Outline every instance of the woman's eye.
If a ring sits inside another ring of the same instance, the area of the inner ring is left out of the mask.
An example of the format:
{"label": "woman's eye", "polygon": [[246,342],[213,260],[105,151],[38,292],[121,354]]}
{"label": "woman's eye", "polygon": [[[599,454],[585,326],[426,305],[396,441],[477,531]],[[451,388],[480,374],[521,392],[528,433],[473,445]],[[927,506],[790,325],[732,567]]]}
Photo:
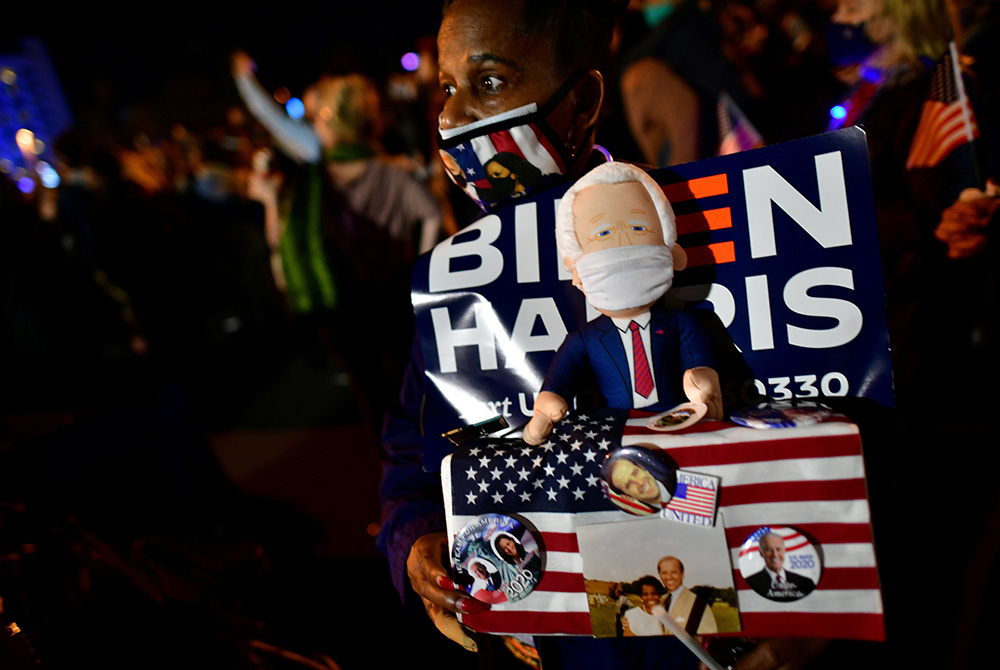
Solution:
{"label": "woman's eye", "polygon": [[451,97],[455,92],[455,86],[450,84],[442,84],[442,90],[446,97]]}
{"label": "woman's eye", "polygon": [[498,77],[492,76],[487,76],[482,79],[482,88],[488,92],[497,92],[503,83],[503,80]]}

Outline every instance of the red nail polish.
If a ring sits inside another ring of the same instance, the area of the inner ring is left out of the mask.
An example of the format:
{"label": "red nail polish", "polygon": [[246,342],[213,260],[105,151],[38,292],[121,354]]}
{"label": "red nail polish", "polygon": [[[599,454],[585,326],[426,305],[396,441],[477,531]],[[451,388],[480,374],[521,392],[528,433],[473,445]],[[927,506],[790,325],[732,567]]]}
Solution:
{"label": "red nail polish", "polygon": [[441,576],[438,580],[438,584],[441,588],[449,590],[456,590],[454,583],[449,578],[445,576]]}
{"label": "red nail polish", "polygon": [[470,614],[480,613],[489,609],[487,604],[473,598],[465,598],[460,602],[459,607],[463,613]]}

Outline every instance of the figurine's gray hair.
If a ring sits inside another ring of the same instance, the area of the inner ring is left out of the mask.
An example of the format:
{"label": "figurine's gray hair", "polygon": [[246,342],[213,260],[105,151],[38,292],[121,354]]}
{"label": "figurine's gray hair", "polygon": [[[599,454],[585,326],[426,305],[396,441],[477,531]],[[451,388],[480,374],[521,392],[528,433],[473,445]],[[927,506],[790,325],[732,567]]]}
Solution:
{"label": "figurine's gray hair", "polygon": [[676,240],[676,228],[674,212],[661,187],[643,170],[629,163],[617,162],[609,162],[601,165],[584,175],[563,195],[557,211],[556,222],[556,240],[561,259],[572,266],[582,254],[582,248],[578,239],[574,223],[573,208],[576,196],[582,189],[599,184],[616,184],[637,181],[645,187],[651,198],[661,223],[663,238],[667,247],[672,249]]}

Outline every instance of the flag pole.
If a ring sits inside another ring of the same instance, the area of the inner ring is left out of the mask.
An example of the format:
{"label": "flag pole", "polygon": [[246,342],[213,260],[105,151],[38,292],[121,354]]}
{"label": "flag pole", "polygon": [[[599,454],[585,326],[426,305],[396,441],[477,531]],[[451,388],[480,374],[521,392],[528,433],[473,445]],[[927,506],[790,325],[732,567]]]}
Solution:
{"label": "flag pole", "polygon": [[711,670],[727,670],[713,658],[708,653],[669,613],[657,617],[658,620],[679,640],[707,666]]}
{"label": "flag pole", "polygon": [[956,42],[954,39],[948,42],[953,77],[960,102],[963,121],[963,125],[968,142],[973,149],[972,154],[973,166],[977,187],[981,190],[985,189],[985,183],[980,173],[974,142],[975,138],[970,109],[970,105],[964,85]]}

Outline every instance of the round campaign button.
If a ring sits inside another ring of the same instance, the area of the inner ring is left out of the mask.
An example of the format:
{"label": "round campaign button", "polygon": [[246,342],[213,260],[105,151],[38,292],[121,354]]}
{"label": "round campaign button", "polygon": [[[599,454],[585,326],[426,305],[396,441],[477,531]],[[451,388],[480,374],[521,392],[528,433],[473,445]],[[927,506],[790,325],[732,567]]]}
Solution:
{"label": "round campaign button", "polygon": [[817,587],[822,569],[821,559],[817,550],[801,532],[792,527],[776,526],[765,526],[754,531],[745,541],[740,549],[739,568],[744,579],[755,592],[768,599],[779,602],[796,601],[809,595]]}
{"label": "round campaign button", "polygon": [[537,531],[528,528],[526,523],[506,515],[493,513],[478,516],[463,527],[458,533],[453,545],[451,558],[454,571],[454,582],[475,598],[493,604],[522,600],[535,588],[543,573],[543,551],[538,541]]}
{"label": "round campaign button", "polygon": [[707,414],[707,405],[700,402],[688,402],[679,405],[666,412],[651,417],[648,426],[651,430],[666,432],[679,430],[690,426],[701,420]]}
{"label": "round campaign button", "polygon": [[631,445],[618,448],[610,452],[603,463],[601,471],[601,487],[608,499],[625,512],[639,516],[659,514],[670,501],[677,488],[677,474],[673,463],[662,449],[640,445]]}
{"label": "round campaign button", "polygon": [[794,399],[788,400],[769,400],[733,413],[730,417],[732,421],[741,425],[753,428],[786,428],[812,425],[824,421],[833,415],[833,410],[820,402]]}

